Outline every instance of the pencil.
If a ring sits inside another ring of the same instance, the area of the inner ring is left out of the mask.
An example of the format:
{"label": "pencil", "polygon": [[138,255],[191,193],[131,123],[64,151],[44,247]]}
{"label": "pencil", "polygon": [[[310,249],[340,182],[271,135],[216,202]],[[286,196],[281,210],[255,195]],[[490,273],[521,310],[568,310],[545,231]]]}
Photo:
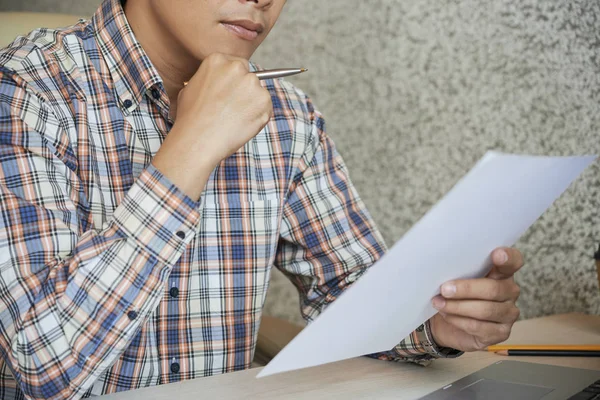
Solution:
{"label": "pencil", "polygon": [[527,345],[507,344],[502,345],[496,345],[490,346],[486,349],[490,352],[495,352],[507,350],[516,350],[555,351],[600,351],[600,345],[562,345],[550,344],[532,345],[534,344]]}
{"label": "pencil", "polygon": [[495,353],[499,355],[510,356],[538,356],[561,357],[600,357],[600,351],[585,351],[563,350],[502,350]]}

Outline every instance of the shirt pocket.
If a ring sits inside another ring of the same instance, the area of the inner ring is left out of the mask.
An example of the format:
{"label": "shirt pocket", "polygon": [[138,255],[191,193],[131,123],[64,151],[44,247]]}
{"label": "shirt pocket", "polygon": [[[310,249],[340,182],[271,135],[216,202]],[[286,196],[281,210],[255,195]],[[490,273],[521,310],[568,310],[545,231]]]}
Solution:
{"label": "shirt pocket", "polygon": [[241,301],[233,306],[238,312],[243,307],[247,313],[248,304],[255,312],[261,309],[268,285],[270,271],[274,261],[278,242],[280,218],[282,212],[279,199],[263,199],[226,203],[211,202],[203,204],[197,237],[201,274],[207,297],[235,298]]}

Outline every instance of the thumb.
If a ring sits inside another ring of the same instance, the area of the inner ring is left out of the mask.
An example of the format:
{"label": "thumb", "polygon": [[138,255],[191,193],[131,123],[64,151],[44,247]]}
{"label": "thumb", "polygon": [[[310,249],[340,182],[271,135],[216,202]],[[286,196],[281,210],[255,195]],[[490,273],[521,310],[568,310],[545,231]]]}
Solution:
{"label": "thumb", "polygon": [[511,248],[498,248],[492,252],[492,257],[493,267],[487,276],[489,278],[498,280],[512,278],[517,271],[521,269],[524,263],[522,254],[519,250]]}

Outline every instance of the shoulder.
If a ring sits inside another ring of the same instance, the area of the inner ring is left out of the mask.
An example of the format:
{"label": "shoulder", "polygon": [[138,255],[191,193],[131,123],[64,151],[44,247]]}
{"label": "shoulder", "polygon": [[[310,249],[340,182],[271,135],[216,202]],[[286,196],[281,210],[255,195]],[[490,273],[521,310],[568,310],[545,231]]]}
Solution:
{"label": "shoulder", "polygon": [[272,97],[276,98],[276,102],[274,102],[274,107],[275,111],[287,112],[292,114],[296,118],[307,123],[312,123],[317,119],[322,117],[321,113],[317,110],[311,98],[301,89],[283,78],[272,80],[267,81],[267,88],[271,93]]}
{"label": "shoulder", "polygon": [[[76,80],[79,69],[76,60],[83,51],[82,38],[87,34],[84,22],[71,27],[62,29],[37,29],[26,35],[17,37],[10,45],[0,50],[0,117],[5,118],[11,116],[13,124],[3,126],[11,135],[4,135],[3,141],[18,145],[33,147],[47,145],[53,148],[66,148],[67,139],[64,135],[64,126],[72,115],[72,97],[78,95]],[[40,135],[29,135],[34,130]]]}
{"label": "shoulder", "polygon": [[18,36],[11,44],[0,50],[0,78],[3,84],[12,84],[26,91],[31,95],[47,105],[52,106],[65,100],[65,87],[70,85],[73,76],[78,73],[78,66],[76,60],[84,51],[83,40],[90,34],[87,28],[88,24],[82,21],[76,25],[60,29],[51,29],[43,28],[37,29],[24,36]]}
{"label": "shoulder", "polygon": [[304,91],[285,79],[280,79],[268,80],[264,82],[271,95],[273,104],[274,116],[275,121],[279,130],[281,126],[290,126],[292,129],[292,134],[290,138],[293,143],[294,153],[310,159],[311,155],[315,153],[321,141],[326,138],[325,125],[325,121],[321,113],[316,107],[313,101]]}

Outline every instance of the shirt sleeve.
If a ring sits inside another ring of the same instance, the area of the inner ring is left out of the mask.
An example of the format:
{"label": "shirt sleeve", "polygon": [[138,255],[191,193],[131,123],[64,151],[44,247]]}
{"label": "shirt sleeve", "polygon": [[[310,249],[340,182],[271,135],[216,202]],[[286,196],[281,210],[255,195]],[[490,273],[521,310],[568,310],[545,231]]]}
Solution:
{"label": "shirt sleeve", "polygon": [[29,92],[16,79],[0,72],[0,225],[0,353],[27,399],[79,399],[94,382],[123,352],[137,331],[157,306],[172,267],[194,235],[199,219],[198,204],[189,198],[150,165],[125,192],[112,217],[104,221],[93,220],[88,206],[86,187],[78,175],[77,159],[56,118],[37,96]]}
{"label": "shirt sleeve", "polygon": [[[313,320],[348,287],[385,253],[386,247],[382,238],[364,204],[354,188],[343,160],[337,151],[332,141],[326,134],[323,118],[307,98],[312,145],[301,160],[297,173],[293,179],[284,209],[276,265],[299,290],[301,314],[309,323]],[[418,328],[409,336],[388,352],[370,355],[379,359],[411,361],[423,364],[434,358],[460,355],[456,350],[439,348],[433,340],[428,322]]]}

